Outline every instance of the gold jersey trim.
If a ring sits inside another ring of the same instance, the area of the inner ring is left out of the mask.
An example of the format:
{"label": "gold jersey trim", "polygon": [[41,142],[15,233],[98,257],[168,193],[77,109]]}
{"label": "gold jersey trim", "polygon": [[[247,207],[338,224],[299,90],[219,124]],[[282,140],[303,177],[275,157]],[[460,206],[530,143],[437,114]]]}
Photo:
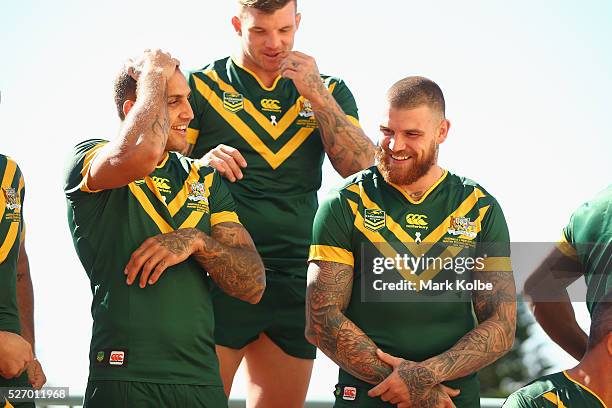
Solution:
{"label": "gold jersey trim", "polygon": [[310,247],[308,261],[327,261],[340,263],[348,265],[352,267],[354,266],[354,257],[352,252],[345,249],[333,246],[323,245],[311,245]]}

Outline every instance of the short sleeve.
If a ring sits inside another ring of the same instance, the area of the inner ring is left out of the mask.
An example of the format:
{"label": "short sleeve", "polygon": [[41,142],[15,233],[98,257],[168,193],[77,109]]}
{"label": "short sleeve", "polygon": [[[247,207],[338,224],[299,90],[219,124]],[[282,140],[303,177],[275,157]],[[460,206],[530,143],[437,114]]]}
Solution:
{"label": "short sleeve", "polygon": [[480,209],[481,214],[484,213],[481,223],[481,230],[478,245],[478,256],[483,257],[484,268],[478,271],[480,272],[492,271],[497,272],[511,272],[512,268],[510,254],[510,240],[508,227],[502,209],[496,200],[491,199],[489,203]]}
{"label": "short sleeve", "polygon": [[561,253],[563,253],[567,257],[574,260],[578,260],[576,245],[574,238],[573,229],[574,219],[575,213],[570,218],[569,223],[563,228],[560,240],[557,244],[557,247]]}
{"label": "short sleeve", "polygon": [[515,392],[509,396],[503,404],[501,408],[538,408],[538,406],[532,399],[528,399],[519,392]]}
{"label": "short sleeve", "polygon": [[346,84],[343,80],[338,79],[329,86],[333,86],[332,95],[352,123],[360,128],[358,110],[354,97],[352,93]]}
{"label": "short sleeve", "polygon": [[87,185],[91,165],[97,153],[108,141],[99,139],[91,139],[78,144],[74,148],[67,162],[65,173],[64,192],[68,198],[73,198],[79,195],[90,193],[96,193],[102,190],[91,190]]}
{"label": "short sleeve", "polygon": [[212,184],[210,188],[210,194],[209,198],[211,215],[211,227],[222,222],[227,222],[240,223],[239,218],[236,212],[236,205],[228,187],[225,181],[219,173],[215,170],[212,174]]}
{"label": "short sleeve", "polygon": [[314,219],[312,241],[309,254],[309,261],[327,261],[341,263],[354,266],[354,256],[352,248],[352,237],[353,216],[346,200],[339,192],[335,192],[328,197],[319,207]]}

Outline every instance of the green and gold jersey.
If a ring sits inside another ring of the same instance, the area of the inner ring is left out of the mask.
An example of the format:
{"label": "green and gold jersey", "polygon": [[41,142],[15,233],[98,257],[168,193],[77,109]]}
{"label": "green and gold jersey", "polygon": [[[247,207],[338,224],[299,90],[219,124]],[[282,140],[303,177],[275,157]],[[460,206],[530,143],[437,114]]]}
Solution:
{"label": "green and gold jersey", "polygon": [[214,319],[209,291],[210,279],[198,264],[190,259],[167,269],[156,284],[140,289],[137,284],[127,286],[124,269],[131,255],[147,238],[182,228],[197,228],[210,235],[211,226],[221,222],[239,222],[232,197],[218,173],[176,153],[169,153],[150,175],[121,188],[93,192],[87,184],[90,165],[97,152],[107,141],[89,140],[76,146],[68,165],[64,187],[68,205],[68,221],[77,253],[90,280],[93,299],[91,308],[93,323],[90,357],[90,378],[177,384],[221,385],[213,338]]}
{"label": "green and gold jersey", "polygon": [[564,408],[606,408],[605,403],[590,389],[571,378],[566,371],[542,377],[532,382],[510,395],[503,405],[503,408],[551,408],[555,407]]}
{"label": "green and gold jersey", "polygon": [[[195,116],[188,128],[187,141],[195,145],[191,157],[199,158],[219,144],[224,144],[238,149],[249,165],[243,171],[244,179],[229,184],[241,220],[252,236],[266,268],[304,277],[313,220],[317,207],[316,191],[320,188],[324,151],[316,120],[309,101],[302,97],[290,79],[278,77],[271,87],[265,87],[255,75],[229,58],[224,58],[190,74],[187,78],[192,91],[190,101]],[[351,121],[358,125],[357,107],[350,91],[342,80],[322,75],[322,80]]]}
{"label": "green and gold jersey", "polygon": [[20,321],[16,297],[16,277],[20,243],[22,239],[23,229],[23,220],[22,207],[25,193],[24,180],[18,165],[10,158],[0,154],[0,173],[2,194],[0,194],[0,331],[7,331],[20,334]]}
{"label": "green and gold jersey", "polygon": [[574,212],[568,225],[564,228],[562,240],[557,247],[567,256],[580,262],[583,269],[586,283],[588,288],[586,298],[587,308],[591,314],[600,299],[604,297],[606,293],[612,290],[612,184],[602,191],[593,199],[585,203]]}
{"label": "green and gold jersey", "polygon": [[[416,202],[399,187],[385,182],[377,168],[373,167],[350,177],[342,187],[321,204],[315,219],[309,260],[330,261],[354,266],[352,293],[345,315],[367,334],[384,352],[413,361],[422,361],[450,349],[459,339],[476,326],[468,283],[470,273],[466,259],[478,259],[480,271],[511,271],[508,229],[499,203],[475,182],[447,172]],[[454,400],[457,407],[472,407],[479,402],[479,385],[475,374],[447,383],[450,387],[461,389],[461,395]],[[340,368],[339,381],[341,385],[365,388],[370,386]],[[449,287],[434,287],[445,282],[451,282]],[[401,257],[402,262],[396,263],[396,257]]]}

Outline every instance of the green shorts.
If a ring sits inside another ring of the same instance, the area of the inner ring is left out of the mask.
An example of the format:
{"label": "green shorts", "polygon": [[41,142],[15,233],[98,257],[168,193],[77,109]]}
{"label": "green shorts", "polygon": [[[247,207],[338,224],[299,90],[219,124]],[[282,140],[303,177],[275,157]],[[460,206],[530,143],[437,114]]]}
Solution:
{"label": "green shorts", "polygon": [[172,408],[176,407],[213,408],[228,408],[228,402],[222,386],[207,386],[151,383],[108,380],[89,380],[87,386],[83,407],[88,408],[154,408],[165,407]]}
{"label": "green shorts", "polygon": [[293,276],[266,271],[266,289],[260,303],[253,305],[227,295],[214,285],[212,291],[215,319],[215,340],[217,344],[235,349],[240,349],[257,339],[261,333],[264,333],[287,354],[301,359],[314,359],[316,355],[316,348],[306,340],[304,335],[305,325],[305,301],[306,279]]}
{"label": "green shorts", "polygon": [[[6,379],[0,376],[0,388],[32,388],[31,384],[30,384],[26,373],[24,372],[21,376],[11,379]],[[10,399],[6,398],[11,405],[15,408],[35,408],[35,402],[23,402],[11,401]],[[5,395],[0,394],[0,407],[5,407]]]}

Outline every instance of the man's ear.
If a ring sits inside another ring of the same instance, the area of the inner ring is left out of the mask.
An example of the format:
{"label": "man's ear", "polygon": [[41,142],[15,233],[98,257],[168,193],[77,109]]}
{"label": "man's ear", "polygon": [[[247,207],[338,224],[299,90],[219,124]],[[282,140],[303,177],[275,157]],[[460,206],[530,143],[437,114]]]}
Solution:
{"label": "man's ear", "polygon": [[127,116],[130,110],[131,110],[135,103],[135,101],[131,100],[127,100],[123,102],[122,110],[125,118]]}
{"label": "man's ear", "polygon": [[232,25],[237,33],[240,37],[242,34],[241,22],[240,20],[237,16],[233,16],[231,20]]}

